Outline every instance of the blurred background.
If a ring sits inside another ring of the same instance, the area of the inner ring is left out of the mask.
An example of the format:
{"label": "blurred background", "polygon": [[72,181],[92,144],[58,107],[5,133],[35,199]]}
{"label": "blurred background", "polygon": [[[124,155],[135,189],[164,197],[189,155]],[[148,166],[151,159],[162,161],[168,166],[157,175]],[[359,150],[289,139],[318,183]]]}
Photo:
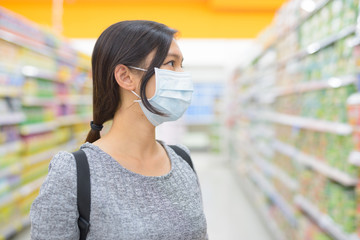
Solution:
{"label": "blurred background", "polygon": [[157,128],[157,138],[172,144],[180,143],[189,146],[200,179],[210,239],[227,240],[249,239],[254,240],[360,240],[360,187],[359,183],[360,149],[360,101],[359,86],[360,46],[359,0],[353,0],[136,0],[1,0],[0,5],[0,239],[30,239],[29,210],[48,171],[49,162],[54,154],[61,150],[74,151],[84,142],[92,116],[92,88],[90,58],[96,38],[110,25],[118,21],[141,19],[158,21],[180,31],[178,43],[183,53],[185,70],[192,73],[195,89],[192,103],[185,115],[178,121],[166,123]]}

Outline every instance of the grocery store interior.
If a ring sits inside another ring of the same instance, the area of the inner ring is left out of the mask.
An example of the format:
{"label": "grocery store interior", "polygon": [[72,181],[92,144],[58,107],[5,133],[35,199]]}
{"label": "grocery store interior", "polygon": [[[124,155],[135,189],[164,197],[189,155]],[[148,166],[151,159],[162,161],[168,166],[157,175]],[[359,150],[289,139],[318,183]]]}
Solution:
{"label": "grocery store interior", "polygon": [[[1,0],[0,5],[0,239],[30,240],[30,209],[48,172],[49,163],[56,153],[63,150],[73,152],[84,143],[92,116],[92,94],[91,55],[96,39],[111,24],[125,20],[151,20],[163,23],[179,31],[177,42],[184,56],[184,70],[192,74],[194,89],[192,102],[186,113],[179,120],[162,124],[156,128],[157,138],[169,144],[184,144],[189,148],[200,182],[209,238],[213,240],[360,240],[360,234],[360,83],[360,7],[357,0],[102,0]],[[102,135],[106,134],[112,122],[108,122]]]}

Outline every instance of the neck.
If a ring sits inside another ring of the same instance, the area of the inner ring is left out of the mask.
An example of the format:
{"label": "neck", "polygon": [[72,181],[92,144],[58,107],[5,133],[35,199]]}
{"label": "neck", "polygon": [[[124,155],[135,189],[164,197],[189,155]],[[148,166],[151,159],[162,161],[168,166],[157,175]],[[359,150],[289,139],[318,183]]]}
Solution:
{"label": "neck", "polygon": [[[112,152],[116,152],[120,154],[124,154],[132,157],[138,159],[144,159],[148,156],[154,154],[158,148],[158,145],[155,138],[155,128],[146,118],[142,111],[132,111],[129,109],[120,109],[114,117],[113,124],[108,134],[103,137],[99,140],[100,144]],[[137,103],[136,105],[131,107],[138,107]]]}

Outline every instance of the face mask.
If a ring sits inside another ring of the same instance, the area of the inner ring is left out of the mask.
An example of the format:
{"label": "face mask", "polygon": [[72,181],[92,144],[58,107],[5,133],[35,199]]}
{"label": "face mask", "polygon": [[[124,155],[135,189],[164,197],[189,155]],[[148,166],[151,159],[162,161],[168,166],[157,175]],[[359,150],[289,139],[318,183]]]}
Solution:
{"label": "face mask", "polygon": [[[146,108],[140,100],[134,100],[139,103],[142,110],[149,121],[155,126],[167,121],[174,121],[180,118],[184,114],[191,102],[193,90],[193,85],[190,73],[182,72],[177,72],[163,69],[155,68],[155,74],[156,88],[154,96],[152,98],[148,99],[149,103],[159,111],[165,114],[165,116],[161,116],[157,114],[153,113]],[[143,71],[148,71],[141,68],[131,67],[132,68]],[[140,96],[133,91],[131,92],[140,98]]]}

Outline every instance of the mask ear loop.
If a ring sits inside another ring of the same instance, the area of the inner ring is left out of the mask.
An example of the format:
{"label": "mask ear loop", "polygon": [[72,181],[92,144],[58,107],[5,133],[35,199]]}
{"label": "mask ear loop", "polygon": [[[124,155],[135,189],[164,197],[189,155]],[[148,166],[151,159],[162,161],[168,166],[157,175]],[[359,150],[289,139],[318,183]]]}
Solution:
{"label": "mask ear loop", "polygon": [[[137,67],[131,66],[127,66],[130,68],[138,70],[145,72],[147,72],[147,69],[145,69]],[[136,92],[132,91],[131,92],[140,99],[138,100],[134,100],[134,102],[141,102],[141,98]]]}
{"label": "mask ear loop", "polygon": [[139,100],[134,100],[134,102],[141,102],[141,98],[135,91],[131,90],[131,92],[139,98]]}
{"label": "mask ear loop", "polygon": [[147,72],[147,70],[142,68],[131,66],[127,66],[130,68],[142,71]]}
{"label": "mask ear loop", "polygon": [[[128,66],[128,67],[133,69],[142,71],[147,72],[147,70],[142,68],[132,66]],[[137,96],[140,100],[134,100],[134,102],[141,102],[141,98],[136,92],[132,91],[131,91],[133,94]]]}
{"label": "mask ear loop", "polygon": [[[128,66],[128,67],[133,69],[142,71],[147,72],[147,70],[142,68],[132,66]],[[141,102],[141,98],[136,92],[132,91],[131,91],[133,94],[137,96],[140,100],[134,100],[134,102]]]}

